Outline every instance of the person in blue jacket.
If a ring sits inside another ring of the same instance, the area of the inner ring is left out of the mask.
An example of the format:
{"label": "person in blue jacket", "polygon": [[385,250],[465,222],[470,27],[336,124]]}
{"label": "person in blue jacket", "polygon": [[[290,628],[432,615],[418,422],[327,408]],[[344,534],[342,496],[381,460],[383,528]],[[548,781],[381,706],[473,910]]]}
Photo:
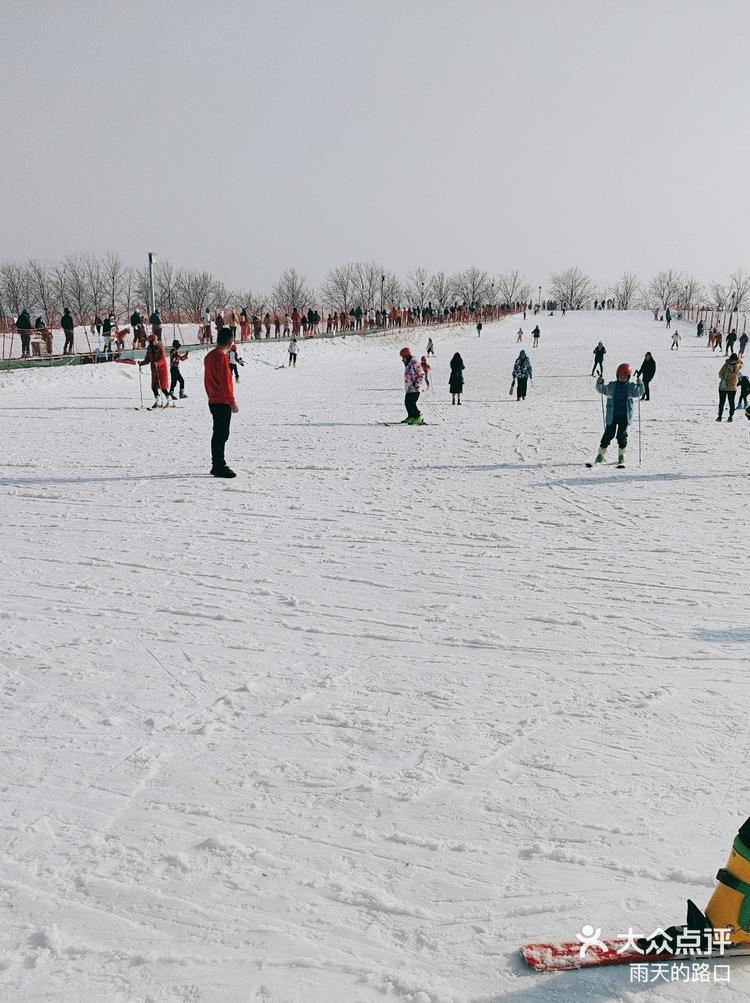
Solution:
{"label": "person in blue jacket", "polygon": [[619,449],[618,464],[624,465],[625,451],[628,441],[628,427],[632,419],[633,400],[641,398],[645,391],[637,375],[635,384],[631,383],[632,367],[627,363],[621,363],[616,370],[616,380],[606,384],[601,376],[597,379],[596,390],[607,398],[605,428],[595,461],[596,464],[604,462],[606,451],[612,439],[616,437]]}

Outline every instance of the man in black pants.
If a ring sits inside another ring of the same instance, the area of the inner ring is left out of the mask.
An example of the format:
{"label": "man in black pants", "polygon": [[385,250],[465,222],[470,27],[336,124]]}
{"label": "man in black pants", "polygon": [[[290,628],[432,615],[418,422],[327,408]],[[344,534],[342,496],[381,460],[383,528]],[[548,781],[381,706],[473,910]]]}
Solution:
{"label": "man in black pants", "polygon": [[598,368],[598,375],[603,377],[603,360],[606,353],[606,349],[600,340],[593,352],[594,356],[594,364],[591,373],[592,377]]}
{"label": "man in black pants", "polygon": [[644,359],[639,369],[633,374],[642,379],[644,390],[644,395],[642,399],[645,401],[650,401],[650,383],[654,376],[656,371],[656,364],[650,352],[646,352]]}
{"label": "man in black pants", "polygon": [[213,432],[211,442],[212,463],[211,474],[216,477],[233,478],[237,475],[226,464],[224,452],[230,429],[231,415],[239,410],[234,397],[234,386],[228,360],[228,354],[233,345],[232,331],[227,327],[222,327],[217,336],[217,347],[208,353],[204,360],[204,383],[213,420]]}

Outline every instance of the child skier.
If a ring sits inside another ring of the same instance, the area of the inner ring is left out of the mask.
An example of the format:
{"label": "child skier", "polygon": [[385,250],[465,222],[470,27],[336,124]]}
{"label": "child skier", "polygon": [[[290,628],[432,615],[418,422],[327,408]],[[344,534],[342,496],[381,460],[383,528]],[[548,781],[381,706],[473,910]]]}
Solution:
{"label": "child skier", "polygon": [[740,398],[738,406],[747,409],[748,405],[748,394],[750,394],[750,378],[744,374],[739,377]]}
{"label": "child skier", "polygon": [[[238,366],[244,366],[244,362],[237,352],[236,345],[234,342],[234,334],[233,337],[233,342],[231,347],[227,354],[228,356],[229,366],[230,370],[234,377],[235,383],[239,383],[239,377]],[[231,332],[231,327],[229,329]]]}
{"label": "child skier", "polygon": [[[138,363],[140,368],[149,363],[151,370],[151,385],[154,396],[154,403],[151,410],[169,406],[170,401],[175,401],[168,388],[168,377],[166,356],[163,347],[156,334],[152,332],[147,337],[148,343],[144,359]],[[160,403],[159,398],[160,390],[164,397],[164,404]]]}
{"label": "child skier", "polygon": [[290,341],[288,347],[289,358],[288,365],[290,367],[296,367],[297,356],[299,351],[297,338],[293,336]]}
{"label": "child skier", "polygon": [[618,366],[616,373],[616,380],[605,384],[602,376],[598,377],[596,385],[597,392],[607,397],[605,429],[595,461],[598,464],[604,462],[606,451],[612,439],[616,436],[619,448],[618,468],[624,467],[625,451],[628,440],[627,430],[632,418],[633,400],[643,396],[644,390],[638,377],[635,384],[629,383],[632,370],[629,364],[623,363]]}
{"label": "child skier", "polygon": [[171,347],[170,356],[170,394],[174,397],[174,391],[177,385],[180,387],[179,394],[180,400],[187,397],[184,391],[184,379],[180,371],[180,362],[185,361],[188,357],[188,353],[180,354],[181,343],[177,340],[174,340]]}
{"label": "child skier", "polygon": [[431,368],[427,360],[426,356],[422,356],[420,361],[422,370],[424,374],[425,384],[426,389],[431,389],[430,374]]}
{"label": "child skier", "polygon": [[679,343],[681,339],[679,333],[677,329],[675,329],[672,334],[672,341],[671,345],[670,350],[679,350]]}
{"label": "child skier", "polygon": [[405,406],[407,411],[407,418],[402,423],[413,425],[424,425],[425,423],[417,406],[417,402],[420,395],[423,373],[420,366],[415,357],[413,357],[409,348],[405,347],[399,353],[404,365]]}
{"label": "child skier", "polygon": [[517,333],[517,336],[516,343],[521,343],[523,339],[523,328],[519,326],[519,329]]}
{"label": "child skier", "polygon": [[428,356],[433,355],[434,357],[434,349],[432,337],[428,337],[426,349],[426,353]]}
{"label": "child skier", "polygon": [[533,338],[533,347],[538,347],[538,345],[540,334],[540,330],[538,325],[536,325],[532,332]]}
{"label": "child skier", "polygon": [[512,372],[512,381],[509,393],[512,394],[515,386],[517,393],[517,401],[525,400],[526,396],[528,380],[533,376],[531,363],[524,350],[521,350],[514,364]]}

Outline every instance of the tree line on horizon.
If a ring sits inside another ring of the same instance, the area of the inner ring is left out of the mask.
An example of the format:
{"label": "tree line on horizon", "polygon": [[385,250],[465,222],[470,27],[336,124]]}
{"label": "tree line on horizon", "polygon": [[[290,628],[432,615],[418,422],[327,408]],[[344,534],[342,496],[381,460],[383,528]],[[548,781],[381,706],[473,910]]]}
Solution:
{"label": "tree line on horizon", "polygon": [[[739,268],[723,282],[702,283],[696,277],[675,269],[663,269],[643,283],[634,272],[626,271],[611,285],[598,285],[578,267],[572,266],[551,274],[546,288],[532,285],[517,268],[494,274],[474,266],[452,274],[415,267],[403,279],[376,261],[356,261],[332,268],[316,291],[294,267],[285,269],[269,293],[231,289],[209,271],[176,268],[169,260],[157,260],[154,270],[155,299],[165,321],[198,322],[207,306],[212,313],[235,305],[258,313],[266,309],[321,308],[321,312],[399,306],[442,313],[456,303],[488,306],[526,304],[546,299],[571,309],[589,308],[596,301],[611,301],[617,309],[705,306],[718,311],[740,311],[750,304],[750,278]],[[80,253],[69,255],[57,262],[45,262],[35,258],[23,263],[0,263],[0,316],[7,328],[24,308],[42,316],[52,326],[67,305],[80,325],[112,311],[117,317],[128,316],[136,306],[146,306],[149,298],[148,269],[129,266],[113,251],[101,256]]]}

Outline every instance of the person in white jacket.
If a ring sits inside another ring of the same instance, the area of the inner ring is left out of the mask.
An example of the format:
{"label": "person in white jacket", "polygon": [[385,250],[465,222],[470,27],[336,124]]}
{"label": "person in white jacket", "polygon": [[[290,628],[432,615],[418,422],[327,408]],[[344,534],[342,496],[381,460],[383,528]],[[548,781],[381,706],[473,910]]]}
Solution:
{"label": "person in white jacket", "polygon": [[299,346],[297,338],[293,336],[290,341],[288,347],[289,358],[288,367],[296,367],[297,356],[299,351]]}

